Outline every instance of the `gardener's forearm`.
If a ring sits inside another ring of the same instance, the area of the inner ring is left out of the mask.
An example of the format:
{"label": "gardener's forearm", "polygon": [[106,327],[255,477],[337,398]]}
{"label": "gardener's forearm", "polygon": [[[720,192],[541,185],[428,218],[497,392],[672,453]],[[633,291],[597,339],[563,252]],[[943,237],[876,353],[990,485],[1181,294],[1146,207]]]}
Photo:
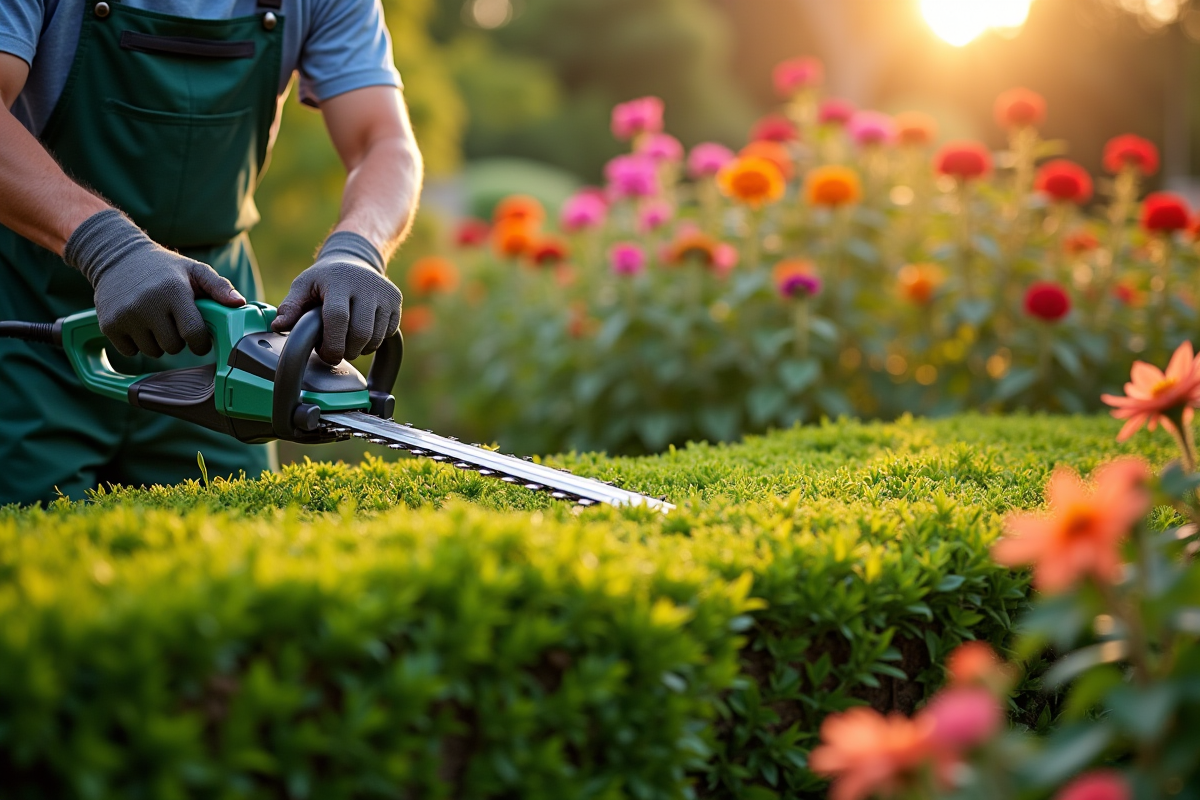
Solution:
{"label": "gardener's forearm", "polygon": [[422,162],[399,92],[389,87],[370,87],[333,98],[322,105],[327,125],[334,143],[348,171],[340,217],[335,231],[350,231],[364,236],[376,246],[386,262],[410,229],[417,205],[423,174]]}
{"label": "gardener's forearm", "polygon": [[69,237],[79,224],[92,215],[109,207],[106,202],[71,180],[42,146],[9,111],[29,69],[21,60],[6,54],[0,55],[0,180],[0,223],[26,238],[60,255]]}

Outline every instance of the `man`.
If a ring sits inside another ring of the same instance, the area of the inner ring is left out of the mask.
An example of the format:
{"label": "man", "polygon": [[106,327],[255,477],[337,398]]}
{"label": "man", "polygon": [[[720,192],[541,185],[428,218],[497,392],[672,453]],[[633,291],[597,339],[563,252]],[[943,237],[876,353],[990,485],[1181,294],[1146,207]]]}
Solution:
{"label": "man", "polygon": [[[401,293],[387,278],[384,265],[410,227],[423,171],[403,101],[379,0],[2,0],[0,12],[0,319],[49,321],[94,305],[116,367],[132,374],[196,363],[212,347],[194,300],[204,296],[234,308],[259,297],[259,284],[246,231],[259,219],[252,197],[277,131],[279,109],[297,70],[302,101],[319,108],[332,141],[348,171],[339,222],[279,308],[276,330],[288,330],[308,307],[323,305],[324,337],[318,354],[330,364],[373,351],[399,324]],[[85,392],[60,351],[14,340],[0,340],[0,503],[46,502],[61,494],[77,498],[96,485],[170,483],[197,475],[196,454],[202,451],[209,473],[259,475],[273,459],[266,446],[253,446]]]}

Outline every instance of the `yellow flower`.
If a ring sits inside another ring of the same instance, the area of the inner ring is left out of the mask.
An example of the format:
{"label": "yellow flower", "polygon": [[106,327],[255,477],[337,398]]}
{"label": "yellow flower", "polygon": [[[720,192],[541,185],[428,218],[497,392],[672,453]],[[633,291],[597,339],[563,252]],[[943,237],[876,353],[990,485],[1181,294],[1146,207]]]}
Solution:
{"label": "yellow flower", "polygon": [[861,182],[856,172],[848,167],[837,165],[828,165],[815,168],[805,178],[805,192],[808,202],[813,205],[835,207],[857,203],[862,197]]}
{"label": "yellow flower", "polygon": [[736,159],[723,168],[718,175],[718,184],[725,195],[737,201],[756,208],[775,202],[782,198],[785,188],[785,180],[779,168],[772,162],[762,157],[750,156]]}

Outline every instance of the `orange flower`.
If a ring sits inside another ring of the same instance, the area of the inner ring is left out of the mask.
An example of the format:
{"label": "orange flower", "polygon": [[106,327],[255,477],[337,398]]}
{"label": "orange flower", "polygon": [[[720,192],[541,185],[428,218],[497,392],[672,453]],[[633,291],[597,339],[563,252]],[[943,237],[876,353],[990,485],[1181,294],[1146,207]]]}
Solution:
{"label": "orange flower", "polygon": [[1148,423],[1149,430],[1154,431],[1159,423],[1176,437],[1181,434],[1176,421],[1185,426],[1191,423],[1194,408],[1200,404],[1200,359],[1194,358],[1191,342],[1184,342],[1177,349],[1170,360],[1165,374],[1156,367],[1143,361],[1135,361],[1131,371],[1131,381],[1125,384],[1126,396],[1102,395],[1101,400],[1115,409],[1111,415],[1116,418],[1128,420],[1119,433],[1116,440],[1125,441]]}
{"label": "orange flower", "polygon": [[794,163],[787,146],[776,141],[758,140],[747,144],[738,154],[742,157],[756,157],[765,159],[771,162],[777,167],[785,182],[789,181],[794,177],[795,171]]}
{"label": "orange flower", "polygon": [[902,145],[917,146],[923,146],[932,143],[937,135],[937,123],[932,117],[921,112],[902,112],[894,117],[898,140]]}
{"label": "orange flower", "polygon": [[1008,665],[1004,664],[990,645],[981,641],[970,641],[962,644],[950,653],[946,661],[946,667],[951,683],[960,686],[985,686],[998,693],[1006,692],[1011,682],[1012,672]]}
{"label": "orange flower", "polygon": [[847,167],[836,165],[828,165],[815,168],[809,172],[805,181],[805,193],[809,203],[813,205],[836,207],[857,203],[863,197],[860,179],[855,171]]}
{"label": "orange flower", "polygon": [[511,221],[519,221],[535,226],[541,223],[545,217],[545,212],[540,202],[534,198],[526,195],[512,195],[502,200],[496,207],[493,213],[493,218],[496,223]]}
{"label": "orange flower", "polygon": [[447,259],[436,256],[430,256],[420,259],[414,263],[408,275],[408,282],[413,292],[418,295],[425,295],[440,292],[450,292],[457,288],[459,281],[458,272],[454,264]]}
{"label": "orange flower", "polygon": [[898,284],[901,295],[907,300],[918,305],[928,304],[933,298],[937,290],[945,282],[945,276],[943,272],[937,265],[925,263],[905,265],[898,273]]}
{"label": "orange flower", "polygon": [[517,258],[529,252],[536,241],[536,234],[534,228],[528,223],[515,218],[498,223],[493,230],[493,245],[498,255],[510,258]]}
{"label": "orange flower", "polygon": [[699,261],[703,266],[711,266],[715,263],[717,250],[720,244],[717,240],[697,230],[684,230],[679,233],[667,249],[665,260],[671,263],[680,264],[693,260]]}
{"label": "orange flower", "polygon": [[418,306],[406,305],[402,311],[400,328],[405,335],[416,335],[426,330],[432,325],[434,318],[432,310],[425,306]]}
{"label": "orange flower", "polygon": [[533,264],[538,267],[549,266],[556,266],[561,264],[569,257],[569,248],[566,242],[557,237],[547,236],[535,242],[528,251],[529,256]]}
{"label": "orange flower", "polygon": [[1112,292],[1115,298],[1125,306],[1133,308],[1140,308],[1145,305],[1146,297],[1144,292],[1140,290],[1132,280],[1128,279],[1122,279],[1113,286]]}
{"label": "orange flower", "polygon": [[826,717],[821,726],[821,744],[809,754],[808,766],[817,774],[834,780],[829,794],[830,800],[862,800],[871,796],[893,797],[911,787],[922,769],[929,763],[934,754],[932,740],[933,720],[927,717],[908,719],[896,713],[885,717],[870,708],[858,707]]}
{"label": "orange flower", "polygon": [[721,170],[717,177],[718,185],[724,194],[740,202],[755,208],[778,201],[783,196],[785,189],[784,176],[773,162],[757,156],[743,156],[736,159]]}
{"label": "orange flower", "polygon": [[1085,229],[1082,229],[1071,232],[1064,237],[1063,244],[1064,251],[1070,255],[1083,255],[1097,249],[1100,243],[1096,236],[1091,232]]}
{"label": "orange flower", "polygon": [[1046,494],[1050,509],[1050,515],[1026,513],[1011,514],[1005,519],[1006,536],[993,545],[992,556],[998,564],[1012,567],[1033,564],[1035,585],[1041,591],[1056,593],[1069,589],[1087,575],[1106,584],[1120,578],[1121,566],[1119,545],[1130,529],[1150,508],[1150,496],[1144,485],[1151,475],[1147,465],[1139,459],[1126,457],[1112,462],[1096,470],[1094,489],[1090,489],[1073,471],[1063,468],[1056,469],[1047,485]]}
{"label": "orange flower", "polygon": [[577,300],[570,305],[567,326],[567,330],[569,337],[577,339],[584,338],[592,334],[598,326],[599,322],[590,316],[586,304]]}

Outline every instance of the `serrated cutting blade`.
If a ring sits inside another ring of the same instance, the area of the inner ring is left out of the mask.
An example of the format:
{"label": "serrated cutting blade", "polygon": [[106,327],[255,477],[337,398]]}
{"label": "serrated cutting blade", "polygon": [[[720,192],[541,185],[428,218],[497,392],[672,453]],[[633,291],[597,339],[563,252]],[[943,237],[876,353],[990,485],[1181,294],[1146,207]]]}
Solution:
{"label": "serrated cutting blade", "polygon": [[349,429],[357,436],[371,442],[406,449],[415,454],[450,463],[457,468],[473,470],[482,475],[494,476],[536,491],[548,491],[556,499],[572,499],[583,505],[602,503],[615,506],[644,506],[666,512],[675,508],[670,503],[565,471],[489,450],[361,412],[344,412],[323,415],[325,426]]}

